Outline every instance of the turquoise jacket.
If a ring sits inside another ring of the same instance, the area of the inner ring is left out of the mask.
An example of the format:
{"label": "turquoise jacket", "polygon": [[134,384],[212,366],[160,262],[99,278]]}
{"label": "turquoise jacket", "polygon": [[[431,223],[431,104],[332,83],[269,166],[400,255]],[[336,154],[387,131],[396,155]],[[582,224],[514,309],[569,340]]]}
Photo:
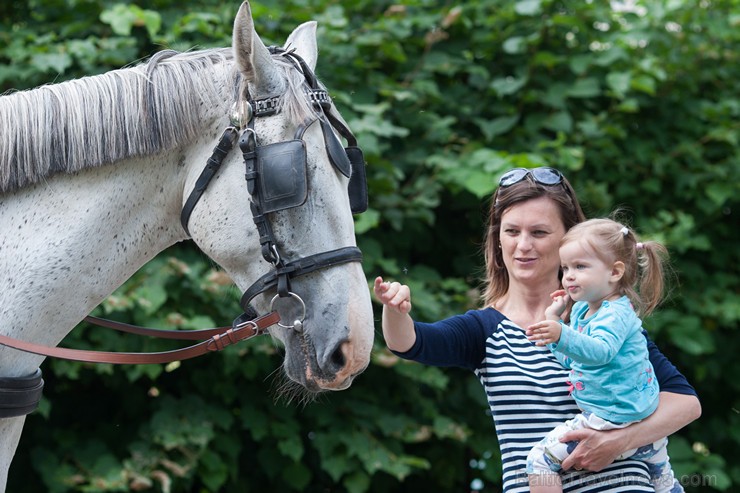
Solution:
{"label": "turquoise jacket", "polygon": [[633,308],[628,298],[624,296],[614,301],[604,301],[596,314],[584,319],[589,304],[582,302],[575,303],[571,311],[571,327],[564,323],[559,341],[548,346],[556,357],[570,373],[569,383],[573,397],[581,409],[613,423],[624,423],[644,419],[658,407],[659,388],[649,356],[646,340],[642,333],[642,323]]}

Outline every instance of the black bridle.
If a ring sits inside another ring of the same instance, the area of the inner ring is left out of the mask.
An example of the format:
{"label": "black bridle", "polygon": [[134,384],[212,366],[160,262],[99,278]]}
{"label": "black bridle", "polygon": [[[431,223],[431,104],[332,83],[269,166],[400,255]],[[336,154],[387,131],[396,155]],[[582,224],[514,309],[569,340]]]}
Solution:
{"label": "black bridle", "polygon": [[[176,350],[156,353],[122,353],[81,350],[45,346],[0,335],[0,344],[39,355],[79,361],[119,364],[141,364],[162,363],[187,359],[223,349],[242,340],[264,333],[274,324],[300,331],[306,314],[305,302],[291,290],[290,279],[349,262],[362,262],[362,253],[356,246],[349,246],[288,261],[282,258],[270,221],[270,213],[302,205],[307,198],[307,161],[305,145],[302,138],[308,126],[318,121],[321,126],[328,158],[339,172],[350,178],[347,190],[352,213],[361,213],[367,209],[367,189],[364,158],[353,134],[332,111],[332,102],[326,91],[320,88],[314,75],[303,59],[293,52],[270,47],[272,55],[287,57],[306,78],[306,93],[316,111],[317,118],[298,127],[293,140],[260,146],[254,126],[256,118],[271,116],[279,112],[280,96],[254,100],[247,93],[245,100],[236,102],[230,126],[226,128],[181,211],[181,224],[188,234],[188,221],[195,207],[238,138],[245,162],[247,187],[251,198],[251,212],[259,233],[262,257],[274,267],[250,286],[242,296],[240,303],[245,312],[233,321],[232,326],[183,332],[139,327],[89,316],[84,319],[93,324],[131,333],[170,339],[199,340],[204,342]],[[0,378],[0,418],[20,416],[30,413],[37,407],[45,383],[38,369],[34,374],[26,377]],[[303,310],[302,316],[290,325],[283,324],[273,306],[278,297],[297,299]],[[260,317],[250,304],[254,297],[274,288],[278,291],[272,300],[269,313]],[[348,146],[344,148],[333,130],[346,139]]]}
{"label": "black bridle", "polygon": [[[302,298],[291,290],[290,279],[349,262],[362,262],[362,252],[355,246],[349,246],[288,261],[281,256],[270,220],[270,213],[301,206],[307,199],[307,168],[305,143],[302,139],[307,127],[316,122],[320,123],[329,160],[338,171],[349,178],[348,193],[351,210],[356,214],[367,210],[367,189],[364,157],[353,134],[331,110],[332,102],[327,92],[321,89],[315,76],[303,59],[293,51],[270,47],[273,56],[283,56],[303,73],[306,83],[306,94],[316,112],[316,118],[299,126],[293,140],[259,146],[257,142],[255,119],[278,114],[280,97],[276,96],[254,100],[246,90],[246,99],[236,103],[230,126],[225,130],[182,209],[180,222],[187,233],[189,219],[196,205],[237,140],[245,161],[247,189],[251,198],[250,209],[259,234],[262,257],[274,267],[250,286],[243,295],[239,303],[245,312],[233,322],[235,326],[258,315],[249,303],[258,295],[276,287],[277,293],[272,299],[271,310],[277,298],[293,298],[302,305],[303,315],[291,324],[277,323],[283,327],[301,330],[306,308]],[[347,148],[343,147],[334,130],[347,140]]]}

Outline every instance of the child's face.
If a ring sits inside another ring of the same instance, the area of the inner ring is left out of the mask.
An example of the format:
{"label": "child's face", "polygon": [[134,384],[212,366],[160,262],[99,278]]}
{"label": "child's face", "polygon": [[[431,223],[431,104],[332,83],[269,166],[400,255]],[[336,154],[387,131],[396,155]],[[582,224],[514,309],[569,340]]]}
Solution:
{"label": "child's face", "polygon": [[559,251],[563,273],[562,284],[573,301],[585,301],[597,309],[603,300],[607,299],[615,293],[618,279],[615,275],[614,266],[606,263],[596,256],[591,247],[582,241],[573,241],[563,245]]}

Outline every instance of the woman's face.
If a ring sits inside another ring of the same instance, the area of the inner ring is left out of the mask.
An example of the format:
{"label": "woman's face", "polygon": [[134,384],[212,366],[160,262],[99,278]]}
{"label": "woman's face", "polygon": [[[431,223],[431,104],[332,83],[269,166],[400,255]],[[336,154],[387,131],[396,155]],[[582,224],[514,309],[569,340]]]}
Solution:
{"label": "woman's face", "polygon": [[536,286],[552,286],[553,281],[557,281],[560,264],[559,253],[559,243],[566,232],[556,203],[547,197],[541,197],[516,204],[503,213],[501,219],[500,240],[504,265],[508,270],[510,287],[518,283]]}

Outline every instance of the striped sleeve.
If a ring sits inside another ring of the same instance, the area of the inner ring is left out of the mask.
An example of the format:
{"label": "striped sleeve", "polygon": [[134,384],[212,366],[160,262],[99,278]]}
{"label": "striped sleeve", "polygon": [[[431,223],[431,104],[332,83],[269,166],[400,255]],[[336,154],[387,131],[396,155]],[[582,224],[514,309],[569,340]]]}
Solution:
{"label": "striped sleeve", "polygon": [[482,310],[472,310],[435,323],[414,322],[416,341],[408,351],[402,353],[394,352],[398,356],[425,364],[446,367],[458,367],[473,370],[479,366],[484,356],[486,339],[504,317],[496,310],[490,308]]}

